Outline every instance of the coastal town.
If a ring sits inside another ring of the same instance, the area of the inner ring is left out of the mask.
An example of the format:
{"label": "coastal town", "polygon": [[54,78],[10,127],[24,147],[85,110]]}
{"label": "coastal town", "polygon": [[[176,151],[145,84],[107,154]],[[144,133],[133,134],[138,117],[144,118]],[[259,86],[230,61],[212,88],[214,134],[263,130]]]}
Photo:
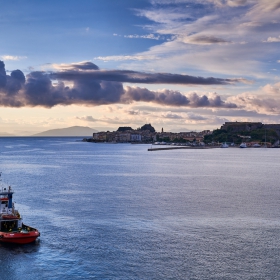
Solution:
{"label": "coastal town", "polygon": [[151,124],[146,124],[139,128],[135,129],[128,127],[120,127],[115,131],[112,132],[108,131],[93,133],[92,138],[86,138],[82,141],[90,142],[123,143],[149,143],[161,145],[166,145],[171,144],[175,145],[210,146],[218,146],[224,143],[225,145],[232,146],[240,145],[245,142],[246,147],[279,146],[280,130],[280,124],[264,124],[260,122],[226,122],[220,128],[212,131],[208,130],[204,130],[199,132],[194,131],[173,133],[175,132],[165,132],[163,127],[159,133],[155,129]]}

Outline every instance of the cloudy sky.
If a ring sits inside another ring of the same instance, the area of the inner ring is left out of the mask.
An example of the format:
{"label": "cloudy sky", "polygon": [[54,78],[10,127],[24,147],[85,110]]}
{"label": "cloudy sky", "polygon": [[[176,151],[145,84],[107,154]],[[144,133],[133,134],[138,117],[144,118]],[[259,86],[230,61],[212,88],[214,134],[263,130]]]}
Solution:
{"label": "cloudy sky", "polygon": [[150,122],[157,130],[180,131],[215,129],[219,127],[226,121],[261,121],[265,123],[280,123],[280,0],[105,0],[101,1],[83,0],[40,1],[30,0],[21,0],[9,1],[0,0],[0,32],[1,36],[0,53],[0,133],[9,133],[19,135],[28,135],[50,129],[67,127],[76,125],[87,126],[101,130],[115,130],[120,126],[129,126],[136,128]]}

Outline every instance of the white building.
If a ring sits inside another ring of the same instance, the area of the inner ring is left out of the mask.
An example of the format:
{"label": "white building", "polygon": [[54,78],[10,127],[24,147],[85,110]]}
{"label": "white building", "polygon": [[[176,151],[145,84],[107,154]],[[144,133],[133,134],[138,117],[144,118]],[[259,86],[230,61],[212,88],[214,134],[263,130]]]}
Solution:
{"label": "white building", "polygon": [[130,137],[130,141],[133,142],[141,142],[142,139],[141,134],[131,134]]}

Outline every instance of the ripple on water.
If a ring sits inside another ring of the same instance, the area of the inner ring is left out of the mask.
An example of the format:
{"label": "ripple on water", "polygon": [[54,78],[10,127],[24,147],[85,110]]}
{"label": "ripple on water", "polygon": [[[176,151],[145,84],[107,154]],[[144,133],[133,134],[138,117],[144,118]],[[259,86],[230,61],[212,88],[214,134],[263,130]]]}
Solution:
{"label": "ripple on water", "polygon": [[280,189],[278,185],[278,178],[280,162],[276,161],[280,149],[252,150],[227,149],[195,150],[174,150],[149,153],[146,145],[103,145],[76,142],[77,138],[24,138],[15,144],[12,139],[0,138],[0,165],[4,181],[8,181],[15,189],[14,198],[26,224],[36,227],[41,231],[41,237],[36,243],[23,246],[12,246],[0,245],[0,275],[6,275],[6,279],[243,279],[280,279],[279,207]]}

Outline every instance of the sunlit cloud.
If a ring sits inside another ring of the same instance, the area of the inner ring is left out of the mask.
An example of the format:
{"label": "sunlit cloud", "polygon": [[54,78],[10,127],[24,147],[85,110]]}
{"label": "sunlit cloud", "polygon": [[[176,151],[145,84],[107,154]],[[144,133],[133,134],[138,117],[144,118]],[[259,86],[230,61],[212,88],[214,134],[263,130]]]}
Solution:
{"label": "sunlit cloud", "polygon": [[239,94],[235,96],[232,96],[227,99],[228,102],[232,102],[238,106],[238,108],[242,108],[248,111],[254,111],[260,114],[275,115],[280,115],[280,82],[272,85],[268,84],[261,88],[259,92],[246,92]]}
{"label": "sunlit cloud", "polygon": [[99,68],[99,67],[91,62],[87,61],[83,61],[81,62],[66,64],[51,64],[52,68],[59,70],[74,70],[72,69],[79,70],[84,70],[82,71],[89,70],[98,70]]}
{"label": "sunlit cloud", "polygon": [[262,42],[272,43],[276,42],[280,42],[280,36],[276,37],[268,37],[268,39]]}
{"label": "sunlit cloud", "polygon": [[280,82],[272,85],[270,84],[265,85],[262,89],[263,92],[267,94],[270,94],[274,95],[279,96],[280,99]]}

